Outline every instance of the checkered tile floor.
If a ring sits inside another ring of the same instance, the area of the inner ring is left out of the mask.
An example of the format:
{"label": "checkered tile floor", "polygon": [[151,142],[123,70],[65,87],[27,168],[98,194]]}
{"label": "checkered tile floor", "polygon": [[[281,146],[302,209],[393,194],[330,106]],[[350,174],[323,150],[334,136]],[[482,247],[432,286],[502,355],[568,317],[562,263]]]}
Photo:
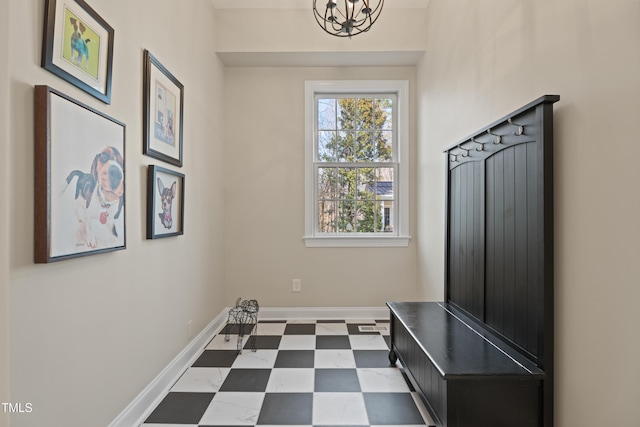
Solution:
{"label": "checkered tile floor", "polygon": [[[186,370],[167,395],[151,413],[142,425],[155,427],[288,425],[305,426],[430,426],[434,425],[418,396],[398,368],[389,366],[388,353],[388,321],[363,320],[305,321],[259,321],[255,343],[256,351],[251,351],[249,337],[243,339],[244,350],[239,355],[236,350],[237,335],[232,335],[227,343],[224,338],[224,330],[213,339],[193,365]],[[361,332],[361,325],[374,326],[386,326],[386,330],[379,332]]]}

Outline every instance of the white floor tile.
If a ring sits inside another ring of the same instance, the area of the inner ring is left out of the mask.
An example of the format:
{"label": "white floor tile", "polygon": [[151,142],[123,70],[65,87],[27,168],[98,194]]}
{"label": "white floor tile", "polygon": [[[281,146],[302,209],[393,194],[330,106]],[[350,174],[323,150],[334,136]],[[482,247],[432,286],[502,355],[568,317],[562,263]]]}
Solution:
{"label": "white floor tile", "polygon": [[237,356],[232,366],[234,369],[243,368],[269,369],[274,367],[278,352],[278,350],[256,350],[255,352],[245,348],[242,353]]}
{"label": "white floor tile", "polygon": [[258,323],[257,335],[283,335],[287,323]]}
{"label": "white floor tile", "polygon": [[[216,335],[206,347],[207,350],[237,350],[237,341],[238,335],[229,335],[229,341],[225,341],[224,335]],[[243,336],[243,348],[248,338],[247,336]]]}
{"label": "white floor tile", "polygon": [[316,350],[315,355],[314,368],[355,368],[356,366],[355,359],[352,350]]}
{"label": "white floor tile", "polygon": [[205,412],[200,422],[201,425],[256,425],[264,397],[264,393],[226,392],[218,392]]}
{"label": "white floor tile", "polygon": [[220,388],[231,368],[190,367],[174,385],[171,389],[172,392],[217,392]]}
{"label": "white floor tile", "polygon": [[384,338],[380,335],[350,335],[349,339],[353,350],[388,350],[388,347]]}
{"label": "white floor tile", "polygon": [[400,370],[395,368],[362,368],[357,370],[358,378],[361,386],[362,392],[409,392],[410,390]]}
{"label": "white floor tile", "polygon": [[313,425],[367,425],[369,424],[363,397],[361,393],[315,393],[313,404]]}
{"label": "white floor tile", "polygon": [[348,335],[348,330],[346,324],[342,323],[318,323],[316,326],[316,335]]}
{"label": "white floor tile", "polygon": [[266,390],[266,392],[277,393],[289,393],[293,392],[302,393],[309,393],[314,391],[314,387],[315,373],[314,369],[284,368],[279,369],[273,369],[270,375]]}
{"label": "white floor tile", "polygon": [[316,341],[315,335],[284,335],[281,340],[279,348],[281,350],[308,350],[315,349]]}

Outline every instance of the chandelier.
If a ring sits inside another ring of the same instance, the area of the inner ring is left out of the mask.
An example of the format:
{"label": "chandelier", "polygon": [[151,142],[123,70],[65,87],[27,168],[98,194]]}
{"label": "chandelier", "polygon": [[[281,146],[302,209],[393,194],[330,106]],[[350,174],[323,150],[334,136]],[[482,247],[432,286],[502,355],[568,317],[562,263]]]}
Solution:
{"label": "chandelier", "polygon": [[313,0],[314,15],[319,25],[329,34],[339,37],[350,37],[368,31],[378,18],[383,7],[384,0],[326,0],[327,2],[323,10],[322,6],[318,7],[318,0]]}

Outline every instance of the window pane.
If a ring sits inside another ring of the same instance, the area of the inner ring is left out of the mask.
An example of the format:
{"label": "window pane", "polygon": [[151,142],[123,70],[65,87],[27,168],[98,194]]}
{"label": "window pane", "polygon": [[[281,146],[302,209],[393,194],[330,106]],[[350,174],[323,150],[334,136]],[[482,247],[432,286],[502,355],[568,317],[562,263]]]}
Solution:
{"label": "window pane", "polygon": [[381,221],[380,217],[376,211],[376,203],[373,201],[361,201],[357,203],[356,227],[358,232],[363,233],[372,233],[377,229],[381,228]]}
{"label": "window pane", "polygon": [[376,172],[376,199],[381,200],[393,200],[394,196],[394,183],[393,168],[378,168]]}
{"label": "window pane", "polygon": [[319,161],[335,161],[336,132],[330,131],[319,131],[318,134],[318,153],[317,153]]}
{"label": "window pane", "polygon": [[336,202],[334,201],[320,200],[318,203],[318,230],[323,233],[336,233],[335,223],[336,225]]}
{"label": "window pane", "polygon": [[342,200],[354,200],[356,196],[356,170],[353,168],[338,168],[336,178],[336,195],[337,199]]}
{"label": "window pane", "polygon": [[374,103],[375,107],[376,114],[375,118],[376,128],[381,129],[391,130],[393,127],[393,103],[392,99],[376,99]]}
{"label": "window pane", "polygon": [[336,168],[318,168],[318,200],[331,200],[335,199],[336,195]]}
{"label": "window pane", "polygon": [[375,195],[376,173],[376,168],[357,168],[358,189],[357,198],[359,200],[373,200]]}
{"label": "window pane", "polygon": [[337,160],[350,162],[354,161],[355,157],[355,134],[352,132],[346,132],[342,131],[337,133],[336,147],[337,153]]}
{"label": "window pane", "polygon": [[342,99],[338,99],[337,119],[337,129],[352,130],[355,128],[355,114],[356,110],[355,105],[355,100],[352,98],[344,98]]}
{"label": "window pane", "polygon": [[375,133],[374,138],[375,147],[377,154],[377,161],[393,161],[393,135],[392,131],[379,131]]}
{"label": "window pane", "polygon": [[392,216],[393,212],[393,201],[383,201],[381,202],[377,202],[377,211],[381,217],[381,221],[378,223],[380,228],[376,231],[383,232],[393,232],[393,220]]}
{"label": "window pane", "polygon": [[372,129],[376,128],[376,124],[374,121],[374,106],[373,99],[357,99],[357,107],[356,124],[358,129]]}
{"label": "window pane", "polygon": [[356,207],[354,202],[349,202],[343,201],[338,203],[338,219],[337,217],[338,232],[347,233],[355,233],[355,219]]}
{"label": "window pane", "polygon": [[331,98],[331,99],[317,99],[318,117],[318,121],[317,126],[318,130],[332,130],[336,129],[336,99]]}
{"label": "window pane", "polygon": [[361,162],[365,161],[368,162],[375,161],[376,157],[376,150],[375,141],[372,140],[372,136],[371,132],[365,131],[360,131],[355,134],[356,140],[355,142],[356,146],[355,160]]}

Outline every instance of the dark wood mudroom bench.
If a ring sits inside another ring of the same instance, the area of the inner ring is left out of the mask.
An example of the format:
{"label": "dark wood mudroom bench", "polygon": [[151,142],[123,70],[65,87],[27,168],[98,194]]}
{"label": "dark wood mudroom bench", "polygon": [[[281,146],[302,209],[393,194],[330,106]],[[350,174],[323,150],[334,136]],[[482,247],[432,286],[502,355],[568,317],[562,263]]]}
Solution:
{"label": "dark wood mudroom bench", "polygon": [[390,360],[394,365],[398,357],[405,371],[416,387],[438,425],[457,426],[491,427],[502,426],[536,427],[541,425],[539,407],[542,394],[541,387],[545,374],[527,359],[520,356],[488,332],[481,329],[461,313],[455,313],[454,308],[441,303],[431,302],[388,302],[391,314],[391,343]]}
{"label": "dark wood mudroom bench", "polygon": [[560,100],[558,95],[544,95],[446,149],[444,302],[389,302],[391,326],[390,361],[394,364],[398,358],[439,427],[553,427],[554,357],[553,104]]}

